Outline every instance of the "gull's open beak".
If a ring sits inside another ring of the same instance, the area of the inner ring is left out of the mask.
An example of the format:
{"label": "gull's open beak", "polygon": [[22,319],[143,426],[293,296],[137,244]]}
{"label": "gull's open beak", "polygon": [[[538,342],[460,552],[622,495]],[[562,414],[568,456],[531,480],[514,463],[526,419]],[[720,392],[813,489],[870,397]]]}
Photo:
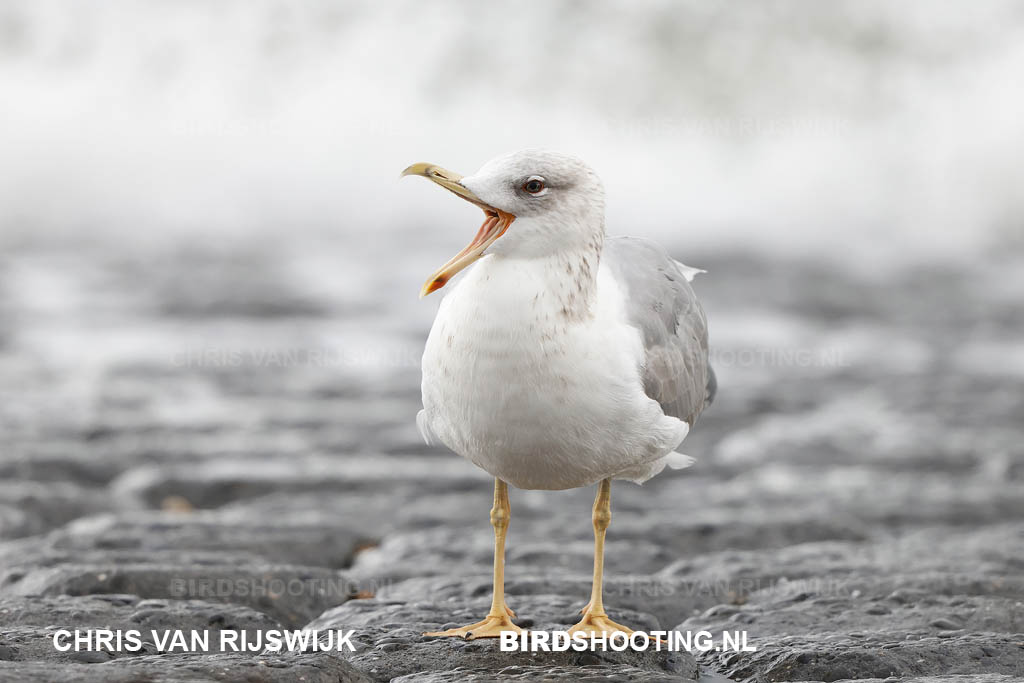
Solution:
{"label": "gull's open beak", "polygon": [[473,241],[429,277],[421,290],[421,298],[441,288],[455,275],[481,257],[486,249],[503,235],[516,216],[495,208],[485,203],[461,183],[462,176],[435,165],[424,163],[415,163],[402,172],[401,176],[414,175],[422,176],[481,208],[485,214],[485,219]]}

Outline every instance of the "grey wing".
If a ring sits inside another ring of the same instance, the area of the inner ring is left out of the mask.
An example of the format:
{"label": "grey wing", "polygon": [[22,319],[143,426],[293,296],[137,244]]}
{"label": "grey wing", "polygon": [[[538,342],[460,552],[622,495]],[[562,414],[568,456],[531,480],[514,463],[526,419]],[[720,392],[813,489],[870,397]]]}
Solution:
{"label": "grey wing", "polygon": [[692,426],[701,412],[712,402],[717,389],[717,381],[708,359],[708,341],[706,317],[681,265],[672,259],[665,250],[655,243],[638,238],[620,237],[608,239],[605,244],[603,259],[613,275],[626,290],[627,312],[630,322],[641,331],[645,352],[642,370],[645,393],[660,404],[664,413],[687,422]]}

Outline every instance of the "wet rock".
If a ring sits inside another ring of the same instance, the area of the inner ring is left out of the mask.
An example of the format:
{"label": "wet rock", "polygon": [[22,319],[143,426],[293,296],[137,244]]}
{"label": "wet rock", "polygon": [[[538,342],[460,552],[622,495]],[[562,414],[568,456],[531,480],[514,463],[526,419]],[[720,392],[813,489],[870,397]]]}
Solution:
{"label": "wet rock", "polygon": [[673,683],[691,679],[684,678],[677,674],[662,673],[628,665],[621,664],[553,666],[543,665],[513,665],[496,670],[483,667],[458,667],[445,671],[417,672],[392,679],[393,683],[460,683],[464,681],[533,681],[537,680],[573,683],[631,683],[635,681],[643,681],[653,683]]}
{"label": "wet rock", "polygon": [[104,595],[43,597],[0,595],[0,641],[8,648],[7,655],[0,658],[10,661],[48,660],[53,661],[81,661],[89,656],[83,652],[61,652],[55,649],[53,641],[54,633],[59,629],[77,630],[102,629],[126,631],[132,629],[139,631],[143,646],[141,651],[133,653],[124,648],[114,653],[101,652],[106,658],[152,654],[158,651],[151,631],[165,632],[178,629],[210,632],[210,643],[216,643],[220,630],[241,631],[252,634],[262,630],[282,628],[279,623],[264,613],[243,606],[195,600],[145,600],[133,595]]}
{"label": "wet rock", "polygon": [[[510,680],[525,679],[527,674],[550,669],[568,671],[571,667],[600,665],[592,674],[616,675],[616,671],[640,670],[658,680],[668,677],[693,678],[697,676],[696,662],[687,652],[626,651],[620,652],[598,649],[579,652],[502,652],[496,639],[465,640],[457,638],[430,638],[422,633],[478,621],[489,609],[489,599],[478,599],[432,602],[401,602],[385,600],[356,600],[327,612],[306,626],[312,629],[355,629],[354,643],[357,651],[346,655],[351,663],[380,681],[403,676],[442,675],[438,680],[449,680],[444,673],[457,667],[480,677],[485,672],[505,671]],[[519,595],[514,602],[518,622],[525,628],[540,630],[567,630],[579,619],[579,606],[571,600],[557,595]],[[652,617],[627,610],[610,609],[608,614],[622,622],[647,629],[656,629],[658,623]]]}
{"label": "wet rock", "polygon": [[[757,639],[823,631],[845,633],[887,631],[915,637],[931,636],[947,630],[965,630],[976,633],[1018,633],[1024,625],[1019,599],[990,596],[977,596],[964,599],[939,596],[925,604],[896,606],[882,611],[874,610],[876,597],[824,594],[804,595],[798,600],[767,595],[755,594],[742,606],[717,607],[684,621],[675,628],[682,631],[702,629],[714,632],[739,628],[736,624],[744,624],[751,637]],[[823,622],[828,624],[827,630],[820,627]]]}
{"label": "wet rock", "polygon": [[152,512],[106,515],[82,519],[50,535],[47,539],[48,548],[79,557],[90,552],[145,554],[170,554],[183,551],[216,552],[225,558],[235,555],[249,559],[316,567],[341,568],[349,565],[357,548],[369,541],[341,520],[319,520],[315,523],[284,519],[267,515],[246,517],[228,516],[215,511],[198,511],[181,514]]}
{"label": "wet rock", "polygon": [[[623,577],[607,577],[604,584],[606,609],[614,616],[620,611],[630,613],[640,621],[624,624],[642,630],[666,628],[694,612],[698,606],[719,602],[718,598],[703,593],[707,587],[676,582],[660,581],[653,577],[640,575]],[[436,604],[460,605],[470,599],[484,599],[491,593],[491,576],[481,573],[473,575],[462,574],[448,577],[427,577],[383,584],[377,595],[383,600],[393,600],[407,602],[426,601]],[[567,600],[571,608],[562,618],[569,626],[590,597],[591,576],[582,574],[575,576],[558,573],[506,577],[506,591],[508,603],[516,611],[519,599],[534,599],[538,596],[559,596],[559,603]]]}
{"label": "wet rock", "polygon": [[378,458],[342,458],[314,457],[275,459],[256,464],[246,459],[224,459],[184,466],[144,466],[126,473],[112,484],[116,495],[137,500],[141,506],[158,507],[168,496],[178,496],[201,508],[217,507],[232,501],[275,493],[307,494],[311,492],[328,492],[339,495],[355,492],[385,491],[403,484],[415,483],[424,492],[485,485],[489,479],[485,473],[455,458],[439,460],[431,457],[407,458],[396,461],[386,455]]}
{"label": "wet rock", "polygon": [[[17,248],[0,256],[0,511],[0,680],[359,680],[355,665],[376,680],[661,680],[695,675],[693,660],[663,661],[643,653],[594,660],[495,654],[492,642],[422,641],[419,631],[479,619],[491,590],[491,479],[457,456],[421,446],[413,420],[418,406],[418,360],[431,311],[387,300],[384,276],[347,277],[328,294],[334,254],[297,243],[259,246],[203,247],[120,256],[120,249]],[[1017,676],[1024,559],[1020,369],[1016,349],[1024,329],[1017,265],[910,270],[883,283],[810,264],[726,255],[706,260],[713,278],[698,284],[708,309],[720,394],[683,446],[698,465],[637,486],[615,483],[606,560],[606,603],[613,617],[634,627],[746,632],[757,653],[698,653],[706,678],[885,680],[892,674],[923,683],[1005,683]],[[560,492],[513,491],[505,587],[524,625],[566,628],[590,594],[593,488]],[[334,655],[55,654],[49,640],[54,625],[261,629],[309,623],[356,627],[364,647],[349,660]]]}
{"label": "wet rock", "polygon": [[[781,567],[771,566],[791,550],[777,553],[759,570],[768,578],[761,589],[747,592],[737,604],[711,609],[674,627],[680,631],[745,631],[756,652],[700,653],[698,659],[703,665],[732,677],[765,680],[824,680],[923,675],[949,675],[969,672],[1020,675],[1024,669],[1019,634],[1023,624],[1020,610],[1024,582],[1012,576],[993,575],[988,581],[976,575],[958,575],[956,561],[936,559],[933,544],[938,537],[951,544],[950,555],[988,546],[988,561],[1009,571],[1016,563],[1005,561],[1019,553],[1018,547],[1006,544],[1019,530],[1004,527],[985,530],[986,539],[973,538],[974,532],[944,529],[921,532],[871,548],[871,554],[856,548],[807,546],[800,561],[804,572],[817,568],[817,573],[800,575],[793,566],[788,572],[794,579],[769,578],[781,574]],[[884,578],[871,576],[871,569],[890,562],[901,567],[889,570]],[[933,548],[931,556],[917,550],[918,543]],[[989,545],[1002,536],[1001,544]]]}
{"label": "wet rock", "polygon": [[23,537],[43,533],[77,518],[110,509],[112,505],[108,495],[102,491],[85,487],[79,484],[49,482],[45,483],[5,478],[0,480],[0,539]]}
{"label": "wet rock", "polygon": [[[328,491],[310,491],[299,496],[292,493],[273,493],[263,496],[236,500],[216,509],[217,517],[229,523],[236,520],[271,519],[290,525],[328,526],[359,532],[359,537],[356,552],[376,545],[383,538],[399,530],[414,527],[429,527],[439,524],[434,498],[445,498],[443,493],[425,494],[422,487],[408,483],[397,483],[392,487],[364,492],[354,491],[341,495]],[[448,495],[465,500],[473,497],[468,491]],[[488,489],[485,483],[481,489]]]}
{"label": "wet rock", "polygon": [[40,662],[0,662],[0,679],[31,683],[47,683],[57,680],[69,683],[133,683],[139,681],[158,683],[218,683],[228,680],[242,680],[254,683],[290,683],[294,681],[304,681],[308,683],[367,683],[372,680],[338,657],[323,653],[313,653],[251,656],[231,653],[207,655],[171,654],[121,658],[96,664]]}
{"label": "wet rock", "polygon": [[894,677],[862,679],[857,679],[862,683],[892,683],[897,680],[903,683],[1015,683],[1018,679],[1017,677],[998,674],[950,674],[948,675],[939,675],[909,676],[901,678]]}
{"label": "wet rock", "polygon": [[763,643],[758,652],[707,656],[700,659],[731,678],[743,679],[754,677],[763,680],[855,680],[896,677],[902,679],[913,676],[972,674],[996,674],[1020,676],[1024,673],[1019,639],[1003,634],[966,634],[953,638],[927,637],[909,640],[899,633],[877,632],[858,638],[828,633],[817,636],[790,636]]}
{"label": "wet rock", "polygon": [[254,563],[243,566],[190,562],[186,555],[180,564],[110,564],[90,565],[63,563],[50,568],[29,570],[3,587],[4,594],[19,596],[76,596],[117,593],[161,600],[202,600],[248,606],[290,626],[300,625],[331,607],[341,604],[360,592],[359,586],[343,573],[323,569]]}

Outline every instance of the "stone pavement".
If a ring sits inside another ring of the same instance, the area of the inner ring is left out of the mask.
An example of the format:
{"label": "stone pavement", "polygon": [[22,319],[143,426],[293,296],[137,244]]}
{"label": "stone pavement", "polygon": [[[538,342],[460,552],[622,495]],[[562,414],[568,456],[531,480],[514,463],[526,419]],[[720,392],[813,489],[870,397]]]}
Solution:
{"label": "stone pavement", "polygon": [[[398,263],[414,277],[392,279],[372,253],[349,253],[334,243],[123,247],[85,241],[80,245],[13,244],[0,259],[0,681],[683,680],[824,680],[1005,681],[1024,676],[1024,273],[1019,261],[994,256],[984,268],[920,266],[898,273],[849,275],[817,264],[766,262],[742,255],[685,258],[711,271],[696,282],[708,312],[721,391],[683,448],[700,462],[686,472],[666,473],[645,485],[615,484],[607,552],[607,601],[612,618],[646,629],[745,631],[756,652],[640,653],[500,653],[495,642],[425,639],[421,632],[481,617],[490,591],[490,483],[486,475],[455,456],[422,445],[415,428],[419,353],[437,301],[415,302],[418,276],[433,260]],[[529,628],[566,628],[589,595],[592,544],[589,491],[513,491],[507,572],[508,601]],[[355,629],[355,653],[158,653],[151,643],[138,653],[56,652],[50,642],[55,628],[262,630],[305,627]]]}

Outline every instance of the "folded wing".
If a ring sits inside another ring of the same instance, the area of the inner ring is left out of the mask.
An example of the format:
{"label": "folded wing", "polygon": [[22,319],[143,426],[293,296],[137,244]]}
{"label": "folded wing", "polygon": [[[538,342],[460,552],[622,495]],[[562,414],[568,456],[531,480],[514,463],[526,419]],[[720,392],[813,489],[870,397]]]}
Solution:
{"label": "folded wing", "polygon": [[637,238],[619,237],[607,239],[602,257],[613,275],[626,291],[628,318],[641,331],[645,352],[641,368],[645,393],[659,403],[664,413],[693,425],[699,415],[713,400],[717,387],[716,379],[708,358],[708,341],[706,317],[689,282],[697,271],[673,260],[663,248],[652,242]]}

